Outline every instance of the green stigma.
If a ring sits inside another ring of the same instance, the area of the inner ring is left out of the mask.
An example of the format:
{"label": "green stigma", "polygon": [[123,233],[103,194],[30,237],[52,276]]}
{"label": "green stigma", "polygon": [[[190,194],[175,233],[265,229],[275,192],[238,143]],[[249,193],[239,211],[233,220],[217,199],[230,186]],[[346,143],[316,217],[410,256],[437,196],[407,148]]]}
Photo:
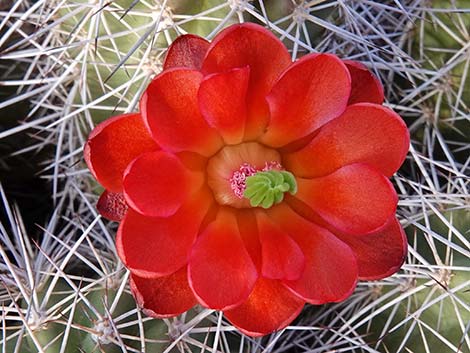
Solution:
{"label": "green stigma", "polygon": [[260,171],[246,178],[246,188],[243,195],[250,200],[251,207],[262,207],[266,209],[270,208],[274,204],[278,204],[283,200],[285,191],[293,195],[297,192],[297,184],[294,175],[288,171],[278,170],[271,170],[267,171]]}

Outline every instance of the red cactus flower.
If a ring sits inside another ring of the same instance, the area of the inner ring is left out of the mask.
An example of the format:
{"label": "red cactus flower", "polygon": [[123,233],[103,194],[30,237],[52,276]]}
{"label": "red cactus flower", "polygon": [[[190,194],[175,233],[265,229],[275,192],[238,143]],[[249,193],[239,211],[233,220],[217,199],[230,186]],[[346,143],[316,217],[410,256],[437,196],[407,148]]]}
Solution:
{"label": "red cactus flower", "polygon": [[405,235],[395,216],[397,195],[388,178],[395,173],[404,160],[409,144],[408,131],[402,119],[391,110],[382,106],[383,90],[378,80],[360,63],[341,60],[332,54],[310,54],[293,63],[283,44],[267,30],[254,24],[239,24],[225,29],[210,43],[194,35],[181,36],[169,47],[163,70],[150,84],[140,101],[140,113],[121,115],[105,121],[93,130],[85,147],[85,159],[94,176],[106,189],[98,204],[101,215],[120,222],[116,243],[119,255],[131,273],[131,288],[137,300],[147,314],[157,317],[176,316],[197,304],[223,311],[230,322],[248,335],[260,336],[285,327],[297,317],[305,302],[319,304],[342,301],[352,293],[358,280],[373,280],[391,275],[399,269],[406,253]]}

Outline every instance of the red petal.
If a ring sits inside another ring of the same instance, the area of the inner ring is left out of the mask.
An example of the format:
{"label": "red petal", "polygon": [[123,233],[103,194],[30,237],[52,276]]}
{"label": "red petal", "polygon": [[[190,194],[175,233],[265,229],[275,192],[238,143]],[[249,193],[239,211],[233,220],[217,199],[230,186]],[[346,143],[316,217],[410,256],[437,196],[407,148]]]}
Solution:
{"label": "red petal", "polygon": [[337,236],[351,247],[358,261],[359,273],[359,278],[365,280],[375,280],[387,277],[398,271],[404,262],[407,252],[407,238],[400,224],[394,215],[392,216],[384,228],[375,233],[361,236],[348,235],[344,234],[337,234]]}
{"label": "red petal", "polygon": [[258,276],[256,269],[240,237],[235,217],[228,211],[221,211],[216,219],[198,239],[192,250],[189,262],[189,281],[194,293],[202,304],[212,309],[224,310],[240,304],[247,299],[253,288]]}
{"label": "red petal", "polygon": [[239,306],[224,312],[227,319],[242,332],[252,337],[262,336],[284,328],[288,325],[298,316],[304,305],[304,301],[289,292],[279,281],[259,278],[253,291],[247,300]]}
{"label": "red petal", "polygon": [[280,40],[268,30],[258,25],[251,23],[242,23],[244,24],[233,25],[221,32],[214,38],[204,61],[202,71],[206,74],[222,72],[235,68],[250,66],[250,79],[248,91],[248,119],[245,134],[245,139],[254,139],[261,133],[266,126],[269,118],[269,113],[265,98],[282,71],[292,62],[287,50]]}
{"label": "red petal", "polygon": [[261,246],[259,238],[257,223],[256,217],[252,209],[248,208],[233,210],[236,214],[240,235],[245,247],[249,254],[258,271],[261,272],[262,261],[261,254]]}
{"label": "red petal", "polygon": [[326,221],[340,231],[345,233],[358,235],[372,232],[384,226],[391,215],[395,213],[397,202],[397,196],[393,186],[388,179],[371,167],[365,164],[352,164],[344,167],[327,176],[311,179],[297,179],[298,185],[298,192],[295,196],[308,205]]}
{"label": "red petal", "polygon": [[315,54],[294,63],[279,79],[267,97],[271,115],[271,119],[266,133],[262,138],[263,142],[274,147],[284,146],[309,134],[327,122],[340,115],[345,110],[350,92],[350,76],[344,64],[335,56],[328,54]]}
{"label": "red petal", "polygon": [[158,151],[143,154],[134,160],[129,166],[124,175],[123,186],[124,184],[124,195],[129,206],[140,213],[147,216],[154,217],[165,217],[174,214],[186,199],[191,190],[197,190],[200,186],[201,181],[199,180],[198,175],[202,180],[202,174],[189,172],[177,157],[169,153]]}
{"label": "red petal", "polygon": [[198,71],[188,69],[177,68],[164,71],[153,80],[142,97],[140,104],[142,115],[153,137],[164,148],[173,152],[186,151],[193,151],[207,156],[212,154],[220,148],[222,141],[216,130],[209,127],[199,110],[197,95],[202,78],[202,74]]}
{"label": "red petal", "polygon": [[94,177],[108,190],[114,192],[122,192],[122,180],[124,171],[132,160],[144,152],[156,150],[159,148],[150,136],[139,114],[125,114],[108,119],[101,123],[92,131],[84,148],[84,156],[87,164]]}
{"label": "red petal", "polygon": [[138,304],[146,314],[153,317],[162,318],[170,317],[178,315],[192,308],[197,302],[188,284],[187,277],[187,270],[184,266],[182,269],[168,276],[156,278],[141,278],[134,274],[131,275],[130,284],[131,290]]}
{"label": "red petal", "polygon": [[210,43],[203,38],[190,34],[180,36],[172,43],[168,49],[163,66],[163,70],[175,67],[184,67],[197,70],[201,69],[203,59],[209,47]]}
{"label": "red petal", "polygon": [[403,162],[406,156],[409,146],[409,135],[406,125],[400,117],[391,110],[382,106],[366,103],[349,106],[341,116],[325,125],[307,146],[296,152],[284,156],[283,161],[285,167],[299,177],[311,178],[328,174],[345,165],[361,162],[371,165],[387,176],[393,175]]}
{"label": "red petal", "polygon": [[265,278],[278,279],[295,280],[300,278],[305,266],[305,257],[300,248],[290,236],[270,221],[270,219],[262,212],[258,212],[257,217],[259,235],[262,247],[262,273]]}
{"label": "red petal", "polygon": [[100,214],[107,219],[114,221],[121,221],[125,215],[128,209],[123,193],[117,193],[106,190],[101,194],[97,204],[97,208]]}
{"label": "red petal", "polygon": [[279,220],[280,225],[299,245],[305,256],[305,269],[300,279],[293,281],[285,281],[285,283],[292,291],[312,304],[321,304],[329,302],[338,302],[348,298],[355,288],[358,274],[356,258],[350,248],[328,231],[304,219],[295,213],[284,203],[270,209],[267,213],[274,219]]}
{"label": "red petal", "polygon": [[348,104],[349,105],[362,102],[367,102],[379,104],[382,104],[384,100],[384,94],[382,85],[376,76],[369,71],[367,67],[360,62],[345,60],[344,62],[350,73],[351,77],[351,93]]}
{"label": "red petal", "polygon": [[236,144],[242,142],[246,119],[246,96],[250,74],[249,67],[235,69],[222,73],[209,75],[202,81],[198,95],[200,111],[210,126],[216,128],[228,144]]}
{"label": "red petal", "polygon": [[196,239],[198,232],[212,202],[213,198],[209,193],[201,191],[196,194],[172,216],[165,218],[143,216],[130,209],[119,227],[116,239],[116,245],[119,256],[125,265],[135,274],[142,277],[156,277],[170,274],[187,264],[189,252]]}

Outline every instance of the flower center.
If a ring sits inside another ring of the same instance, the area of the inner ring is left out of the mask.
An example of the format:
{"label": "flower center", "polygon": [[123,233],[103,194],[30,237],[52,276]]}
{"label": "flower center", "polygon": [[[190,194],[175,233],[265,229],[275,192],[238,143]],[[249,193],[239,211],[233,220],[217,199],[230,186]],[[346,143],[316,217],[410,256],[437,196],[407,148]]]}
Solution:
{"label": "flower center", "polygon": [[[283,170],[280,154],[275,150],[255,142],[248,142],[237,145],[226,146],[210,159],[207,166],[207,178],[208,184],[214,193],[215,198],[219,204],[240,208],[247,208],[259,206],[264,207],[269,207],[275,203],[282,201],[284,192],[293,190],[290,185],[287,191],[282,191],[285,187],[280,180],[284,181],[285,175],[291,174]],[[245,193],[249,188],[254,195],[245,195]],[[266,185],[259,189],[259,182],[264,182]],[[268,184],[263,173],[269,173],[265,176],[270,180]],[[255,185],[255,190],[249,184]],[[272,203],[267,201],[271,200],[271,195],[273,199]],[[292,176],[289,180],[295,181]],[[260,203],[257,202],[261,199]]]}
{"label": "flower center", "polygon": [[260,170],[254,166],[248,163],[243,163],[238,170],[234,171],[230,179],[230,185],[232,190],[236,196],[240,199],[244,197],[244,193],[246,188],[246,182],[247,178],[256,174],[260,171],[269,171],[274,169],[279,170],[283,169],[280,163],[276,161],[265,162],[264,167]]}

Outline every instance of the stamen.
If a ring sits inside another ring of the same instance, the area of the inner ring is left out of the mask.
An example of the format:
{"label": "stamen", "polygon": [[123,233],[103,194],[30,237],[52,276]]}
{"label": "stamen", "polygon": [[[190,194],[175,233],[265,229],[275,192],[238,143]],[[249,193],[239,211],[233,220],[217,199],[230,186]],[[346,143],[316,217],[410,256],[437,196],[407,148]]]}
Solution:
{"label": "stamen", "polygon": [[231,189],[238,198],[242,199],[246,186],[246,177],[256,174],[257,171],[255,167],[247,163],[243,163],[237,171],[234,171],[230,180]]}
{"label": "stamen", "polygon": [[268,162],[265,162],[265,166],[262,170],[262,171],[279,170],[284,170],[284,169],[281,164],[277,161],[272,161]]}
{"label": "stamen", "polygon": [[264,167],[260,169],[248,163],[243,163],[238,170],[234,171],[230,179],[230,185],[232,190],[237,197],[241,199],[244,197],[244,192],[246,188],[246,179],[250,176],[255,175],[257,172],[262,171],[280,170],[284,170],[281,164],[277,161],[266,161]]}

